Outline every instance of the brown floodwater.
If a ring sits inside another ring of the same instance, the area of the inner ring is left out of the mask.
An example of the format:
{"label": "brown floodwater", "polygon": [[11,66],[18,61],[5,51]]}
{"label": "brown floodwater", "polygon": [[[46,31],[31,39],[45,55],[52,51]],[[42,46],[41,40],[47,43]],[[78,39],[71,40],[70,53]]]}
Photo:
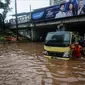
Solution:
{"label": "brown floodwater", "polygon": [[85,58],[83,58],[80,60],[71,60],[67,61],[65,60],[49,59],[43,57],[43,51],[44,51],[43,47],[43,43],[37,42],[30,42],[26,43],[12,43],[0,44],[0,85],[85,85]]}

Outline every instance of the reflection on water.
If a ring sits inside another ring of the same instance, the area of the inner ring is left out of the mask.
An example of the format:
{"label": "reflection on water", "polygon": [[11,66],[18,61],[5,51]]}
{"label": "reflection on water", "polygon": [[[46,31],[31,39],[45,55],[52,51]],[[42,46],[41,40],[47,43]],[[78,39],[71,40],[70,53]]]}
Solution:
{"label": "reflection on water", "polygon": [[34,42],[36,43],[25,43],[9,44],[0,44],[0,85],[85,85],[85,59],[83,58],[80,60],[71,60],[67,61],[63,60],[49,59],[44,58],[43,55],[43,43],[38,43]]}

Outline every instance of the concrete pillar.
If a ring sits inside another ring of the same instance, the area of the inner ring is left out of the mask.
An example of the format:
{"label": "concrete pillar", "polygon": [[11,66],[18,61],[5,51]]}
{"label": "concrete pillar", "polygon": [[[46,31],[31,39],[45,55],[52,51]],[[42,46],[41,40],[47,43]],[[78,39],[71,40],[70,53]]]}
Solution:
{"label": "concrete pillar", "polygon": [[54,0],[50,0],[50,5],[54,5]]}
{"label": "concrete pillar", "polygon": [[31,28],[31,39],[32,41],[36,41],[39,40],[39,36],[40,38],[39,33],[37,29],[38,28]]}
{"label": "concrete pillar", "polygon": [[34,36],[33,31],[34,33],[33,28],[31,28],[31,40],[33,41],[34,40]]}

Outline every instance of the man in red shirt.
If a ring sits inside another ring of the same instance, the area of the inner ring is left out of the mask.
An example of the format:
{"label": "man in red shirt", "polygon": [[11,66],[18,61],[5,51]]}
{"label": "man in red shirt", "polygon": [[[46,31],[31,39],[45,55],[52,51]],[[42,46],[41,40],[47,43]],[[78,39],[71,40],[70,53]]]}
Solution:
{"label": "man in red shirt", "polygon": [[81,50],[83,50],[82,45],[81,47],[77,41],[75,44],[74,42],[74,45],[72,47],[73,52],[72,53],[72,57],[75,58],[81,58]]}

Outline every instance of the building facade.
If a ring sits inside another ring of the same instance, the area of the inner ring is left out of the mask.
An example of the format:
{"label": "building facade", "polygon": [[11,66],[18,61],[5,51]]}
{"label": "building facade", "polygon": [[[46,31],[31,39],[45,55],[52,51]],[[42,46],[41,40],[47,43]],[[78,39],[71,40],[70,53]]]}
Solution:
{"label": "building facade", "polygon": [[50,5],[54,5],[59,4],[66,2],[69,2],[69,0],[50,0]]}

